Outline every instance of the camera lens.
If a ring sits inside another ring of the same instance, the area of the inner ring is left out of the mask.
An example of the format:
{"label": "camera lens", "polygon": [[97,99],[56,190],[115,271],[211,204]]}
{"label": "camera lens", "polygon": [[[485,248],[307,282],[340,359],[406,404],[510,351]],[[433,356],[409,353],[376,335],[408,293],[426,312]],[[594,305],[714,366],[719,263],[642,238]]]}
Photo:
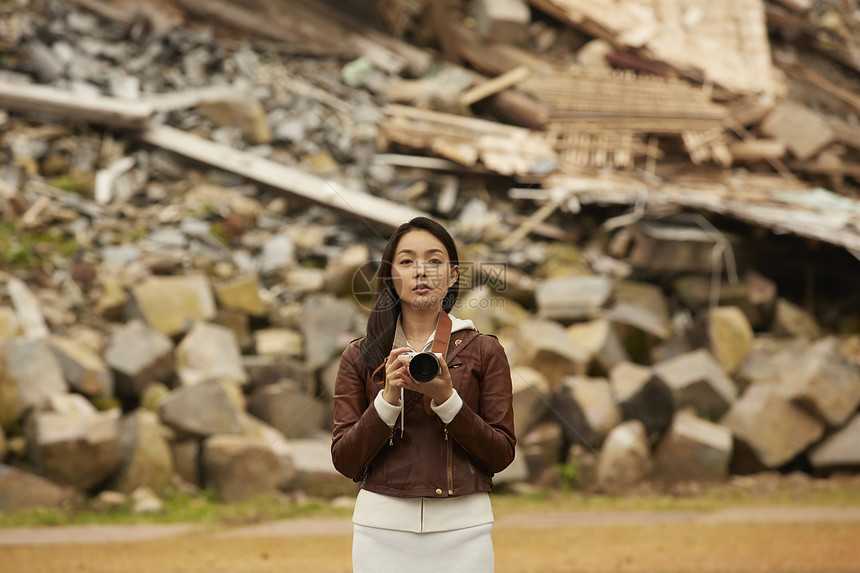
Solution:
{"label": "camera lens", "polygon": [[439,374],[439,366],[436,357],[430,353],[419,353],[412,358],[409,364],[409,372],[412,378],[418,382],[425,383],[434,379]]}

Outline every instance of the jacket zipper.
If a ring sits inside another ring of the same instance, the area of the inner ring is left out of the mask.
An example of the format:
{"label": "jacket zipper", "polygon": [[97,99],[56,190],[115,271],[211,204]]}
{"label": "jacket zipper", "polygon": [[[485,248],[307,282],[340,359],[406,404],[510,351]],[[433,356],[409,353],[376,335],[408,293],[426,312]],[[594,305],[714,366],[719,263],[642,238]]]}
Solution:
{"label": "jacket zipper", "polygon": [[444,429],[444,438],[446,445],[447,470],[448,490],[448,495],[453,495],[453,453],[451,440],[449,440],[447,425]]}

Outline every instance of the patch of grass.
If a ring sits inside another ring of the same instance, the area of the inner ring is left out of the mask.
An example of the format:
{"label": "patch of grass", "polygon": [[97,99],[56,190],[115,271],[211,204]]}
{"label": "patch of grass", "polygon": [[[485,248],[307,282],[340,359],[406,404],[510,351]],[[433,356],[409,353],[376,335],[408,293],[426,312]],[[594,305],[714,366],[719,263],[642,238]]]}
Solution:
{"label": "patch of grass", "polygon": [[324,501],[314,500],[303,503],[298,503],[276,499],[270,496],[258,496],[241,502],[229,503],[220,502],[214,492],[203,490],[194,496],[174,491],[167,492],[162,499],[164,503],[164,512],[139,515],[132,512],[131,504],[124,504],[109,510],[97,511],[91,508],[79,509],[68,507],[57,509],[37,509],[0,514],[0,527],[26,527],[103,524],[158,524],[171,523],[236,524],[261,522],[300,517],[349,517],[351,510],[336,509]]}
{"label": "patch of grass", "polygon": [[36,265],[48,255],[55,253],[64,258],[71,258],[78,250],[80,245],[72,238],[66,236],[54,229],[44,232],[35,232],[25,229],[17,229],[14,223],[1,223],[0,228],[0,265],[10,265],[16,268],[28,268]]}
{"label": "patch of grass", "polygon": [[779,505],[830,505],[839,506],[860,505],[860,491],[853,489],[838,489],[826,490],[811,488],[802,488],[785,491],[761,492],[747,492],[716,486],[694,496],[679,496],[661,493],[613,496],[600,494],[591,494],[574,491],[539,490],[528,494],[491,494],[496,514],[587,511],[708,511],[731,507],[739,507]]}

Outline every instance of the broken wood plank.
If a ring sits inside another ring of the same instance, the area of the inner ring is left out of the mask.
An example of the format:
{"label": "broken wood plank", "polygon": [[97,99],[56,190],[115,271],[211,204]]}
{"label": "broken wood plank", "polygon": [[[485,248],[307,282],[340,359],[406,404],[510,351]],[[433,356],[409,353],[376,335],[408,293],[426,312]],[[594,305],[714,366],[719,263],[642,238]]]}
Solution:
{"label": "broken wood plank", "polygon": [[133,100],[123,100],[111,97],[79,94],[47,86],[28,84],[14,84],[0,81],[0,109],[24,112],[39,112],[110,127],[126,129],[143,129],[156,111],[150,103]]}
{"label": "broken wood plank", "polygon": [[428,170],[451,171],[481,174],[488,174],[489,172],[485,169],[477,167],[470,168],[450,160],[433,157],[428,157],[415,155],[395,154],[378,154],[374,156],[374,164],[388,165],[400,167],[426,169]]}
{"label": "broken wood plank", "polygon": [[294,52],[320,56],[325,55],[352,58],[362,55],[360,50],[353,41],[352,34],[324,22],[310,24],[297,12],[301,7],[291,6],[291,14],[280,17],[276,14],[252,10],[224,0],[176,0],[177,5],[192,14],[213,19],[225,25],[243,29],[265,39],[286,42]]}
{"label": "broken wood plank", "polygon": [[460,103],[464,106],[468,106],[497,93],[507,89],[523,81],[528,78],[531,72],[526,66],[519,66],[472,88],[460,97]]}
{"label": "broken wood plank", "polygon": [[834,134],[835,141],[856,149],[860,150],[860,127],[852,126],[840,120],[830,118],[828,122]]}
{"label": "broken wood plank", "polygon": [[[593,189],[582,183],[582,176],[571,179],[576,186],[569,192],[583,204],[612,205],[635,205],[641,201],[643,191],[647,199],[647,212],[663,207],[680,207],[719,214],[781,233],[786,233],[817,240],[853,251],[860,251],[860,201],[830,193],[838,207],[833,207],[818,198],[814,198],[816,209],[787,200],[787,196],[805,197],[813,192],[806,188],[793,188],[789,191],[784,190],[790,182],[774,176],[764,178],[760,176],[749,180],[725,181],[725,187],[712,180],[710,188],[697,188],[678,185],[665,185],[658,188],[631,181],[628,185],[617,185],[599,190]],[[564,188],[566,175],[555,174],[543,179],[543,185]],[[602,180],[595,179],[597,186]]]}
{"label": "broken wood plank", "polygon": [[141,141],[222,170],[228,171],[254,181],[376,224],[391,230],[421,213],[412,207],[400,205],[372,195],[346,188],[338,183],[326,180],[319,176],[286,166],[264,158],[231,148],[168,126],[152,126],[140,134]]}
{"label": "broken wood plank", "polygon": [[812,0],[772,0],[776,3],[791,11],[799,14],[803,14],[809,11],[812,7]]}
{"label": "broken wood plank", "polygon": [[760,126],[762,133],[781,140],[798,160],[804,161],[810,158],[834,141],[834,135],[827,121],[817,113],[803,105],[790,101],[785,101],[763,120]]}
{"label": "broken wood plank", "polygon": [[737,141],[731,142],[727,147],[733,161],[764,161],[777,159],[781,159],[785,154],[787,149],[785,143],[777,139],[754,139],[752,140]]}
{"label": "broken wood plank", "polygon": [[853,108],[856,112],[860,113],[860,96],[831,82],[813,70],[805,66],[794,64],[784,64],[779,67],[792,77],[812,85],[839,99]]}
{"label": "broken wood plank", "polygon": [[189,89],[177,92],[153,94],[145,96],[139,100],[150,105],[157,111],[175,111],[195,107],[202,104],[235,100],[243,100],[248,97],[250,86],[232,86],[217,86]]}

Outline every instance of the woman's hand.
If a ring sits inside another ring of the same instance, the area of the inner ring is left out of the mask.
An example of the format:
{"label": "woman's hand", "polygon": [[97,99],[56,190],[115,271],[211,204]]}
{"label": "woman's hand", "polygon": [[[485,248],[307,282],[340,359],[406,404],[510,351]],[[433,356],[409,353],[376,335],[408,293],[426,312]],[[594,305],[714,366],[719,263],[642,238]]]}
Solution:
{"label": "woman's hand", "polygon": [[437,357],[437,361],[439,365],[439,374],[431,381],[424,383],[419,383],[411,377],[408,370],[409,360],[401,355],[412,351],[407,346],[393,349],[386,365],[386,385],[383,391],[383,398],[391,404],[397,404],[399,400],[399,388],[405,388],[429,396],[438,404],[444,403],[453,394],[453,385],[450,373],[445,360]]}
{"label": "woman's hand", "polygon": [[385,373],[385,387],[383,390],[383,398],[390,404],[397,405],[400,399],[400,388],[405,387],[404,380],[412,380],[408,371],[408,366],[409,360],[405,358],[400,358],[402,354],[413,351],[408,347],[399,347],[393,349],[389,355],[384,369]]}

